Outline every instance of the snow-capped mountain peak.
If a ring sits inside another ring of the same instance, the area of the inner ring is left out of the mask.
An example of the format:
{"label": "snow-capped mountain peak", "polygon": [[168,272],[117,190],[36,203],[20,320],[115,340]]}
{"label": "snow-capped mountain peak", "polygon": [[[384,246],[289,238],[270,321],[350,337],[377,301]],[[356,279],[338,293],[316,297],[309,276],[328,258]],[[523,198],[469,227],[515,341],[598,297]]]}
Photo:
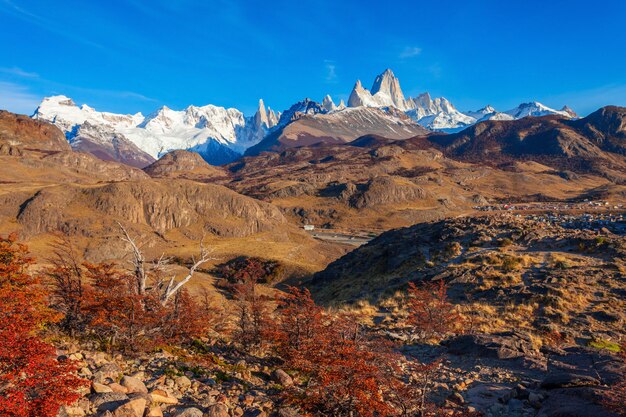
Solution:
{"label": "snow-capped mountain peak", "polygon": [[[247,119],[238,109],[229,109],[212,105],[200,106],[190,106],[183,110],[179,111],[163,106],[144,117],[141,113],[126,115],[98,111],[87,105],[78,106],[67,96],[55,96],[44,98],[32,117],[49,121],[63,130],[73,146],[78,147],[85,143],[79,136],[89,131],[88,140],[92,143],[103,143],[114,141],[127,141],[152,157],[157,158],[170,150],[179,149],[198,149],[206,151],[203,157],[213,164],[227,162],[243,152],[246,148],[259,142],[271,127],[276,124],[277,116],[273,111],[266,112],[262,99],[259,103],[259,111],[253,116]],[[81,129],[87,123],[89,128]],[[257,124],[256,119],[260,119],[261,123]],[[207,142],[213,142],[208,147]]]}
{"label": "snow-capped mountain peak", "polygon": [[[63,130],[73,147],[89,151],[94,146],[99,147],[98,152],[105,150],[109,156],[116,154],[121,146],[130,153],[141,154],[139,158],[131,158],[137,165],[175,149],[193,150],[200,153],[209,163],[224,163],[235,159],[250,147],[258,143],[271,132],[305,116],[336,114],[341,118],[340,112],[351,112],[355,109],[347,109],[343,100],[337,106],[329,95],[325,96],[321,104],[308,99],[296,103],[283,113],[275,112],[260,99],[254,115],[246,118],[240,110],[210,105],[189,107],[176,111],[164,105],[147,116],[140,114],[120,114],[98,111],[86,104],[79,106],[69,97],[60,95],[45,98],[34,113],[33,118],[50,121]],[[528,102],[506,112],[498,112],[493,106],[486,106],[479,110],[462,113],[445,97],[434,98],[427,92],[414,97],[405,96],[393,71],[387,69],[376,77],[370,91],[363,87],[361,81],[357,80],[348,100],[349,108],[367,107],[378,108],[391,114],[402,114],[408,123],[415,123],[432,130],[451,132],[460,130],[475,123],[486,120],[509,120],[531,116],[557,115],[568,118],[577,117],[575,113],[567,107],[557,111],[538,102]],[[368,113],[360,111],[353,114]]]}
{"label": "snow-capped mountain peak", "polygon": [[519,106],[515,108],[505,112],[507,114],[511,116],[516,119],[531,116],[537,117],[541,116],[550,115],[557,115],[562,116],[567,118],[571,118],[571,115],[565,111],[561,111],[553,109],[540,103],[536,101],[519,104]]}
{"label": "snow-capped mountain peak", "polygon": [[321,113],[327,113],[328,111],[320,104],[306,97],[305,99],[292,105],[289,109],[284,111],[281,115],[278,125],[283,126],[287,124],[300,118],[305,115],[313,115]]}
{"label": "snow-capped mountain peak", "polygon": [[491,115],[497,113],[497,110],[493,107],[490,105],[488,105],[476,111],[468,111],[463,113],[467,115],[474,118],[478,120],[480,120],[486,116]]}
{"label": "snow-capped mountain peak", "polygon": [[423,93],[415,97],[405,97],[400,87],[399,81],[391,70],[389,68],[376,77],[371,92],[364,88],[360,81],[356,82],[348,101],[348,107],[358,107],[362,106],[383,108],[388,107],[394,107],[403,111],[421,125],[430,129],[450,132],[457,131],[480,121],[487,120],[510,120],[530,116],[541,116],[554,114],[569,118],[575,117],[575,113],[570,109],[556,110],[537,102],[523,103],[518,108],[502,113],[489,105],[477,111],[470,111],[463,113],[457,110],[450,101],[443,97],[437,98],[432,98],[429,93]]}
{"label": "snow-capped mountain peak", "polygon": [[579,118],[578,114],[572,109],[569,106],[565,105],[560,111],[564,112],[570,115],[571,118]]}
{"label": "snow-capped mountain peak", "polygon": [[357,81],[352,91],[348,101],[348,107],[354,107],[364,106],[369,107],[388,107],[392,106],[404,111],[410,108],[406,101],[398,80],[391,70],[387,69],[381,74],[377,76],[370,91],[364,88],[360,80]]}
{"label": "snow-capped mountain peak", "polygon": [[267,114],[263,100],[264,99],[260,99],[259,101],[258,108],[255,114],[255,125],[259,128],[263,127],[267,128],[269,127],[269,123]]}

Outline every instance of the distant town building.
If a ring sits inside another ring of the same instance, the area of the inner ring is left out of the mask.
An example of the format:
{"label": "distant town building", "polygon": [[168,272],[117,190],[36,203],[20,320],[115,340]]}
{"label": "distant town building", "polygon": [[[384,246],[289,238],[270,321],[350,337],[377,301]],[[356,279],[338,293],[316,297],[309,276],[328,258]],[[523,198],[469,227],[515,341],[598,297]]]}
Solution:
{"label": "distant town building", "polygon": [[309,231],[313,231],[315,227],[314,225],[305,225],[303,226],[304,230]]}

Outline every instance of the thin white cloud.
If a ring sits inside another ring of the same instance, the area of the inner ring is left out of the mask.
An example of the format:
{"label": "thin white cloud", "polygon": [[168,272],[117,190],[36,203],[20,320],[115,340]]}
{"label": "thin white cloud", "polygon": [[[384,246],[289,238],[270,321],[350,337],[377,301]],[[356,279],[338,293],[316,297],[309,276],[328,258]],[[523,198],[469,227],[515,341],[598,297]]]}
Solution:
{"label": "thin white cloud", "polygon": [[3,73],[20,77],[27,78],[39,78],[39,74],[33,72],[29,72],[22,69],[18,67],[0,67],[0,72]]}
{"label": "thin white cloud", "polygon": [[399,57],[402,59],[405,59],[414,57],[420,55],[422,51],[422,49],[418,47],[408,47],[408,46],[400,53]]}
{"label": "thin white cloud", "polygon": [[7,110],[15,113],[31,115],[41,101],[42,98],[32,93],[25,87],[13,83],[0,81],[0,109]]}
{"label": "thin white cloud", "polygon": [[336,66],[334,61],[330,60],[326,60],[324,61],[326,74],[325,77],[325,81],[328,83],[336,83],[338,78],[336,70]]}

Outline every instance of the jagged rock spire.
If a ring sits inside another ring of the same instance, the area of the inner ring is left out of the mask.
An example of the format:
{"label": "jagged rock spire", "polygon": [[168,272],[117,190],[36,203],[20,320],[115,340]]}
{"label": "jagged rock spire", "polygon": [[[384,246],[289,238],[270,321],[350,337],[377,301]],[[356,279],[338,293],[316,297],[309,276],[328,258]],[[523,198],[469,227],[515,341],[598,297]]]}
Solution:
{"label": "jagged rock spire", "polygon": [[403,110],[407,107],[405,98],[400,86],[399,80],[398,80],[390,69],[386,69],[383,73],[377,76],[373,84],[371,91],[371,95],[381,94],[385,95],[391,99],[391,103],[397,108]]}
{"label": "jagged rock spire", "polygon": [[368,98],[372,99],[371,98],[371,94],[365,89],[364,89],[360,80],[357,80],[354,87],[348,100],[348,107],[354,107],[365,106],[369,105]]}
{"label": "jagged rock spire", "polygon": [[322,103],[322,107],[328,111],[328,112],[336,110],[337,106],[334,103],[330,95],[326,95],[323,100]]}
{"label": "jagged rock spire", "polygon": [[264,104],[263,99],[260,99],[257,111],[255,114],[255,125],[259,128],[263,126],[263,124],[266,128],[270,126],[269,125],[268,117]]}

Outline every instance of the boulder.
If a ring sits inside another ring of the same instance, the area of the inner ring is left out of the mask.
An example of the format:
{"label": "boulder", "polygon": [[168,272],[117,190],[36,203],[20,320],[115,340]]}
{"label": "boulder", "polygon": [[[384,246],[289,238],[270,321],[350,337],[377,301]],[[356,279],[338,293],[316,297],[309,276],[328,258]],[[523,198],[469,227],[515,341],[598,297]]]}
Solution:
{"label": "boulder", "polygon": [[143,382],[137,378],[129,376],[124,376],[121,381],[120,384],[128,390],[128,393],[140,393],[147,394],[148,390]]}
{"label": "boulder", "polygon": [[512,359],[521,358],[534,353],[531,340],[527,335],[517,332],[504,332],[491,335],[486,334],[470,335],[463,335],[455,337],[442,343],[447,346],[450,353],[457,355],[470,355],[482,357],[488,357],[500,359]]}
{"label": "boulder", "polygon": [[59,411],[57,417],[83,417],[86,415],[86,411],[82,407],[74,406],[62,406]]}
{"label": "boulder", "polygon": [[97,410],[101,412],[106,411],[111,411],[115,409],[119,406],[124,403],[129,399],[127,395],[120,393],[110,392],[112,393],[106,393],[92,394],[89,398],[91,403]]}
{"label": "boulder", "polygon": [[188,377],[184,376],[180,376],[175,379],[175,383],[181,388],[186,389],[190,387],[192,383],[191,384],[191,380]]}
{"label": "boulder", "polygon": [[[177,417],[203,417],[203,412],[197,408],[193,407],[189,408],[187,408],[183,410],[176,414],[174,415]],[[228,413],[225,415],[228,416]]]}
{"label": "boulder", "polygon": [[285,387],[288,387],[293,385],[293,380],[291,376],[281,369],[276,369],[276,370],[272,372],[272,379],[280,384]]}
{"label": "boulder", "polygon": [[119,381],[123,374],[121,368],[117,364],[110,362],[112,363],[106,363],[99,368],[97,372],[94,373],[93,377],[93,381],[98,383],[103,384]]}
{"label": "boulder", "polygon": [[107,386],[114,392],[123,393],[125,394],[128,393],[128,389],[125,387],[117,383],[112,383]]}
{"label": "boulder", "polygon": [[108,386],[97,382],[93,382],[91,388],[93,393],[110,393],[114,391]]}
{"label": "boulder", "polygon": [[146,400],[142,398],[133,398],[118,407],[112,411],[112,417],[143,417],[146,406]]}
{"label": "boulder", "polygon": [[228,407],[226,405],[222,404],[217,404],[213,405],[208,409],[205,417],[229,417]]}
{"label": "boulder", "polygon": [[178,403],[178,399],[174,397],[166,391],[161,389],[156,389],[149,393],[152,403],[173,405]]}
{"label": "boulder", "polygon": [[158,406],[152,406],[145,415],[145,417],[163,417],[163,413],[160,407]]}
{"label": "boulder", "polygon": [[582,387],[587,386],[596,386],[600,385],[600,381],[590,376],[582,375],[566,372],[556,372],[547,376],[541,383],[541,387],[548,390],[560,388]]}

